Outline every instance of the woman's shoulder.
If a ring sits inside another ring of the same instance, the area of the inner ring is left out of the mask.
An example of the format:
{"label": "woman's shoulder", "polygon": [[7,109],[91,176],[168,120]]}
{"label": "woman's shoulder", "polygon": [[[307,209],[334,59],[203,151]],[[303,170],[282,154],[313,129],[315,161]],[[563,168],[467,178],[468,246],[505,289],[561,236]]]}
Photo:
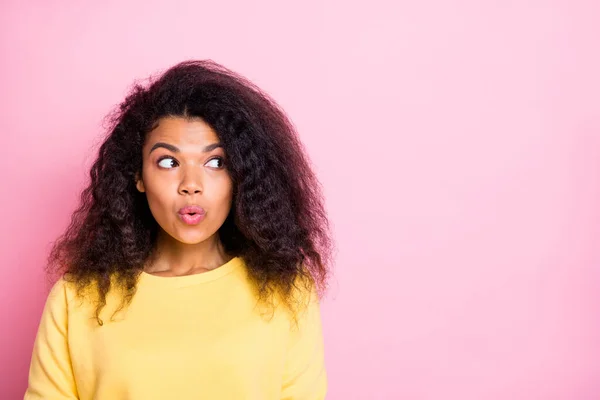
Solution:
{"label": "woman's shoulder", "polygon": [[275,296],[275,302],[277,310],[284,314],[294,327],[301,320],[307,318],[307,315],[319,311],[320,305],[320,297],[313,279],[309,276],[305,275],[297,275],[287,293],[277,292]]}

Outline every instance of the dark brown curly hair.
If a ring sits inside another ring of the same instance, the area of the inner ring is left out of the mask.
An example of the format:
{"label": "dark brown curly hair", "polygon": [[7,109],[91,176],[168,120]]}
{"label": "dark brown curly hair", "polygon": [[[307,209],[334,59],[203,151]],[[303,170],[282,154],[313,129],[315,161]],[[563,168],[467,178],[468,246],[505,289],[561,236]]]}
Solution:
{"label": "dark brown curly hair", "polygon": [[193,60],[179,63],[146,84],[136,83],[126,98],[108,117],[108,131],[90,171],[90,183],[81,193],[80,204],[73,214],[67,230],[56,240],[48,258],[48,270],[76,284],[79,294],[87,287],[94,287],[98,296],[96,318],[101,325],[100,311],[106,304],[106,294],[115,286],[124,292],[122,308],[129,303],[135,293],[137,280],[153,250],[159,226],[151,214],[145,195],[136,190],[135,179],[142,167],[142,148],[146,135],[157,123],[160,118],[171,116],[202,119],[214,129],[222,142],[228,161],[228,169],[233,182],[233,200],[231,212],[218,232],[227,254],[243,258],[260,299],[265,300],[275,293],[281,294],[285,304],[290,307],[293,289],[298,281],[310,281],[320,296],[325,292],[331,263],[332,242],[320,184],[314,173],[293,125],[273,99],[245,78],[210,60],[198,61]]}

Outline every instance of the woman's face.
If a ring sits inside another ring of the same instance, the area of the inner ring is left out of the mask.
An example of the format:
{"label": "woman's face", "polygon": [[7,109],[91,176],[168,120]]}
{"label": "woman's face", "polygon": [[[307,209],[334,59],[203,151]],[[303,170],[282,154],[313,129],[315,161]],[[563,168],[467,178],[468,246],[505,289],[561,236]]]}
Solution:
{"label": "woman's face", "polygon": [[[142,179],[137,179],[136,186],[140,192],[145,192],[151,212],[160,227],[174,239],[187,244],[196,244],[212,237],[222,225],[229,213],[232,201],[232,181],[225,165],[225,153],[214,130],[201,119],[191,119],[176,117],[166,117],[159,120],[158,126],[147,134],[143,150]],[[197,206],[202,209],[181,210],[187,206]]]}

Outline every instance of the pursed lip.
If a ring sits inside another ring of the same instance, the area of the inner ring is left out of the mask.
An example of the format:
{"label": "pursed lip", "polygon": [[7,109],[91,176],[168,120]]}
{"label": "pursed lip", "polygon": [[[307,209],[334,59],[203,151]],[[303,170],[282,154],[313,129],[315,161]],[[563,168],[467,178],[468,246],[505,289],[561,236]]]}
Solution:
{"label": "pursed lip", "polygon": [[177,212],[182,215],[187,214],[205,214],[205,210],[199,206],[191,205],[190,206],[186,206],[182,208]]}

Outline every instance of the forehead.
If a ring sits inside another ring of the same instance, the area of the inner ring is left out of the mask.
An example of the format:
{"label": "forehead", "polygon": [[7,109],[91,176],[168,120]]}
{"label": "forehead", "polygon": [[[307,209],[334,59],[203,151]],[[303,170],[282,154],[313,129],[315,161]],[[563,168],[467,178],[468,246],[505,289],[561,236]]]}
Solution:
{"label": "forehead", "polygon": [[158,120],[157,124],[153,130],[149,132],[146,138],[146,145],[150,145],[159,141],[167,142],[171,144],[180,145],[199,145],[204,146],[208,144],[214,143],[219,141],[218,136],[211,126],[206,123],[201,119],[197,118],[192,119],[177,117],[165,117]]}

